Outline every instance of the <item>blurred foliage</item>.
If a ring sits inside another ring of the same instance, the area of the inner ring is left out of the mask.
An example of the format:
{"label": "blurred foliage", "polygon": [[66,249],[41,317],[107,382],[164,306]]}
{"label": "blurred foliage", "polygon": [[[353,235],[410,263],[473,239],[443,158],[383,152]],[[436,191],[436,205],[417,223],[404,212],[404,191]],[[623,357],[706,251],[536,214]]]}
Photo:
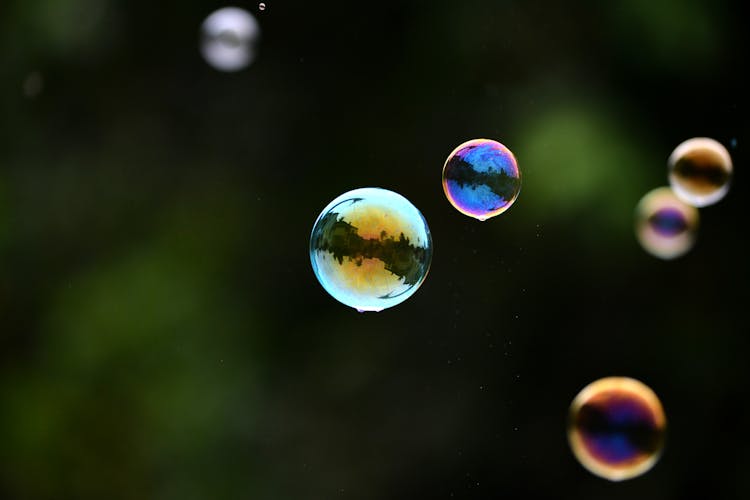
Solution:
{"label": "blurred foliage", "polygon": [[[185,495],[199,497],[226,490],[223,481],[195,484],[198,473],[212,467],[209,458],[240,432],[251,437],[257,402],[257,378],[262,368],[257,360],[259,322],[252,310],[235,299],[224,280],[250,221],[239,217],[242,202],[232,198],[232,189],[225,186],[221,193],[190,193],[189,202],[179,201],[160,222],[154,240],[115,259],[75,273],[56,291],[39,335],[45,340],[31,366],[9,381],[7,407],[20,412],[8,412],[3,430],[14,430],[4,437],[16,454],[7,469],[12,485],[40,496],[113,495],[111,488],[116,487],[118,497],[129,498],[146,494],[171,498]],[[39,482],[38,477],[59,477],[63,484]]]}
{"label": "blurred foliage", "polygon": [[[628,229],[633,225],[632,208],[642,194],[637,176],[621,174],[638,165],[648,165],[644,158],[644,142],[626,131],[622,125],[626,120],[612,120],[607,117],[617,115],[604,103],[598,105],[570,102],[550,109],[543,114],[534,117],[526,127],[522,127],[521,140],[517,153],[523,156],[526,174],[524,188],[530,209],[536,212],[536,217],[545,222],[573,223],[572,217],[583,212],[592,213],[591,218],[601,218],[607,226],[617,229],[613,233],[621,237],[631,238]],[[591,229],[580,227],[585,234]],[[616,184],[618,189],[608,189]]]}
{"label": "blurred foliage", "polygon": [[75,58],[77,51],[88,51],[97,46],[102,45],[104,38],[111,33],[112,21],[107,15],[112,8],[112,2],[107,0],[68,0],[62,1],[42,0],[22,7],[20,3],[10,5],[15,8],[11,14],[14,21],[11,25],[19,31],[31,34],[30,38],[40,51]]}
{"label": "blurred foliage", "polygon": [[[9,0],[0,5],[0,259],[0,497],[9,499],[86,498],[517,498],[745,498],[750,486],[744,473],[750,446],[743,432],[750,413],[743,310],[748,278],[744,215],[747,94],[741,75],[747,66],[747,10],[740,1],[533,2],[474,0],[463,2],[269,2],[262,13],[255,3],[238,3],[258,16],[263,32],[259,58],[238,74],[219,74],[203,62],[197,49],[200,23],[220,1]],[[434,237],[433,268],[421,289],[404,304],[377,314],[358,315],[326,295],[312,274],[307,251],[312,224],[327,202],[349,189],[377,185],[403,193],[424,213]],[[639,377],[662,397],[670,424],[666,453],[653,472],[616,486],[592,477],[573,460],[564,437],[566,406],[583,385],[611,373]],[[663,263],[643,253],[633,237],[633,208],[643,193],[666,183],[665,161],[675,144],[701,134],[730,145],[737,173],[728,198],[703,211],[698,245],[683,259]],[[515,151],[524,180],[519,200],[506,214],[482,224],[452,209],[440,189],[440,168],[453,147],[477,136],[497,139]]]}
{"label": "blurred foliage", "polygon": [[[661,71],[689,72],[695,71],[696,66],[709,70],[718,66],[721,61],[721,54],[727,43],[727,16],[731,15],[725,2],[705,2],[697,0],[668,0],[656,3],[645,0],[628,0],[607,3],[609,22],[616,36],[616,42],[631,58],[637,58],[639,52],[646,48],[649,54],[639,62],[650,69]],[[635,37],[639,38],[637,42],[632,42]]]}

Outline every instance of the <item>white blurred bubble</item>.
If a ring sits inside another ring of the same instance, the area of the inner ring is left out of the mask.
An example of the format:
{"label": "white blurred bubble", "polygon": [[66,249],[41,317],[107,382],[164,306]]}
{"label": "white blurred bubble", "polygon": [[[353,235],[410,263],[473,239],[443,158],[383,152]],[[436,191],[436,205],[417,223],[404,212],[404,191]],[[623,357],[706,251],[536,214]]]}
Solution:
{"label": "white blurred bubble", "polygon": [[228,72],[239,71],[252,63],[256,56],[256,46],[260,36],[260,27],[255,18],[248,12],[242,9],[234,7],[225,7],[214,12],[206,18],[202,25],[201,53],[208,64],[218,70]]}
{"label": "white blurred bubble", "polygon": [[661,187],[651,191],[644,196],[636,207],[636,237],[646,251],[657,257],[668,260],[677,258],[687,253],[694,245],[696,238],[699,221],[699,214],[697,209],[678,198],[669,187]]}

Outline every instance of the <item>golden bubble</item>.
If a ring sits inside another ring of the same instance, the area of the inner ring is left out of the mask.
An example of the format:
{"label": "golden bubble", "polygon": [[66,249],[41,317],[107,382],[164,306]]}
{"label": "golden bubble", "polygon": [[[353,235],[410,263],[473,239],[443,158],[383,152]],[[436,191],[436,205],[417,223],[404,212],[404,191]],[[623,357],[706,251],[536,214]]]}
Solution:
{"label": "golden bubble", "polygon": [[311,236],[310,255],[313,271],[323,287],[337,300],[360,311],[378,311],[401,303],[413,294],[420,286],[428,272],[432,255],[432,241],[426,221],[420,212],[404,197],[394,192],[378,188],[362,188],[345,193],[334,200],[326,207],[315,222]]}
{"label": "golden bubble", "polygon": [[666,419],[662,405],[655,393],[640,381],[626,377],[606,377],[589,384],[571,402],[568,426],[568,437],[571,448],[578,461],[593,474],[612,481],[620,481],[636,477],[650,470],[658,461],[663,450],[666,425]]}
{"label": "golden bubble", "polygon": [[685,202],[696,207],[704,207],[718,202],[728,193],[733,170],[732,160],[726,148],[718,142],[709,138],[694,138],[686,141],[677,146],[669,158],[668,163],[670,185],[677,196]]}

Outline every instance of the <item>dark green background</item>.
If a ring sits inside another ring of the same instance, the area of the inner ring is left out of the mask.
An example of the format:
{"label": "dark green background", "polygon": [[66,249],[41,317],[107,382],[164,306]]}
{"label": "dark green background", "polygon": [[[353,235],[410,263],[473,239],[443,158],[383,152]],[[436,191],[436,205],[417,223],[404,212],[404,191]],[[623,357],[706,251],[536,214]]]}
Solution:
{"label": "dark green background", "polygon": [[[220,1],[1,0],[0,22],[0,497],[10,499],[381,499],[450,498],[665,499],[750,497],[747,301],[748,263],[746,186],[748,25],[742,2],[665,1],[273,1],[260,13],[256,3],[234,2],[257,14],[263,33],[258,60],[244,72],[224,75],[207,66],[198,53],[199,25]],[[405,195],[424,213],[434,236],[434,260],[429,276],[412,299],[381,313],[357,314],[325,294],[312,273],[307,252],[310,228],[322,208],[342,192],[364,186],[383,186]],[[568,404],[584,384],[611,374],[630,375],[650,385],[663,400],[670,426],[664,458],[648,475],[625,483],[609,483],[588,473],[573,459],[564,436]],[[644,253],[633,236],[633,208],[644,193],[666,183],[666,159],[678,142],[694,136],[711,136],[729,147],[737,168],[731,192],[720,204],[702,210],[699,239],[691,254],[666,263]],[[481,224],[451,208],[440,187],[441,166],[454,146],[478,136],[499,140],[516,152],[524,182],[518,202],[505,214]]]}

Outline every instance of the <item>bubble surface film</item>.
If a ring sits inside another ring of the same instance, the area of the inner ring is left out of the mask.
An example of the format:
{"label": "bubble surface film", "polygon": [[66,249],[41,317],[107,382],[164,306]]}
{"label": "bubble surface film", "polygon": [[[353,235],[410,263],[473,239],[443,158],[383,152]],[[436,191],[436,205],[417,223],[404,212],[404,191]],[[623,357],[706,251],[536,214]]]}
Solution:
{"label": "bubble surface film", "polygon": [[651,469],[658,460],[663,449],[666,421],[662,406],[657,396],[649,387],[635,379],[624,377],[608,377],[596,381],[584,388],[571,403],[568,427],[568,436],[571,449],[580,463],[591,472],[601,477],[614,481],[626,480],[640,475]]}
{"label": "bubble surface film", "polygon": [[636,221],[635,226],[636,236],[642,247],[648,252],[657,257],[668,260],[682,256],[692,248],[695,242],[699,219],[698,210],[692,206],[685,203],[676,196],[669,187],[660,187],[646,194],[636,207]]}
{"label": "bubble surface film", "polygon": [[720,201],[728,193],[733,169],[731,157],[725,147],[715,140],[708,138],[692,138],[678,145],[668,159],[669,182],[675,194],[685,202],[696,207],[704,207]]}
{"label": "bubble surface film", "polygon": [[325,290],[339,301],[360,311],[377,311],[397,305],[411,296],[420,286],[428,273],[432,256],[432,241],[427,222],[417,208],[401,195],[382,188],[360,188],[343,194],[332,201],[320,214],[313,227],[310,244],[310,257],[314,273]]}
{"label": "bubble surface film", "polygon": [[201,53],[208,64],[219,71],[230,72],[239,71],[252,63],[256,56],[256,46],[260,36],[260,27],[254,16],[245,10],[234,7],[225,7],[214,12],[207,17],[202,25]]}
{"label": "bubble surface film", "polygon": [[501,143],[487,139],[476,139],[461,144],[450,154],[445,163],[442,174],[443,189],[450,203],[461,213],[482,220],[504,213],[515,201],[519,194],[521,186],[521,175],[514,154]]}

